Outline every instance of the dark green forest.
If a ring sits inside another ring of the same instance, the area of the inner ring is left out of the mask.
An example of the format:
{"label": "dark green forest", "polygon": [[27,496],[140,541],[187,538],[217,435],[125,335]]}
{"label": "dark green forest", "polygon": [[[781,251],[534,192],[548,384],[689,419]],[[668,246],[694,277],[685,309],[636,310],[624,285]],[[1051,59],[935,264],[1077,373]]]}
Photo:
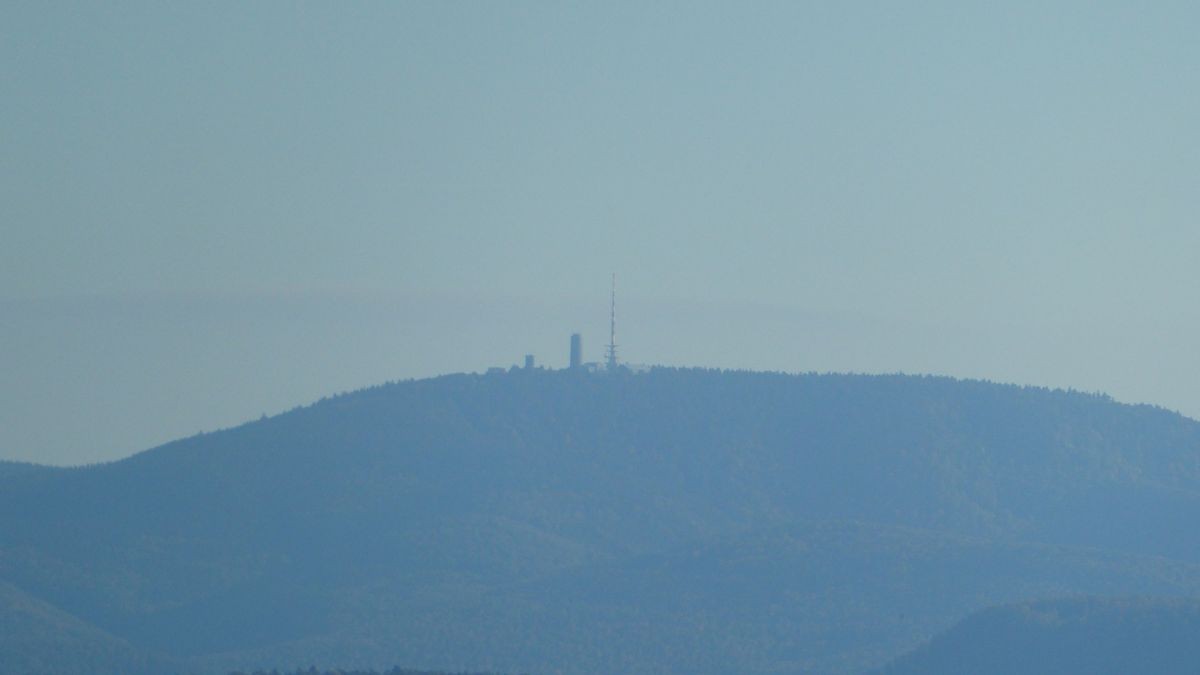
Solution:
{"label": "dark green forest", "polygon": [[1200,597],[1200,541],[1193,534],[1200,508],[1200,423],[1159,408],[1120,404],[1100,395],[921,376],[798,375],[682,369],[600,375],[538,369],[396,382],[335,397],[235,428],[186,438],[110,464],[70,469],[0,464],[0,672],[227,672],[331,666],[383,670],[394,664],[445,671],[599,673],[857,673],[886,665],[975,612],[994,606],[1054,597]]}

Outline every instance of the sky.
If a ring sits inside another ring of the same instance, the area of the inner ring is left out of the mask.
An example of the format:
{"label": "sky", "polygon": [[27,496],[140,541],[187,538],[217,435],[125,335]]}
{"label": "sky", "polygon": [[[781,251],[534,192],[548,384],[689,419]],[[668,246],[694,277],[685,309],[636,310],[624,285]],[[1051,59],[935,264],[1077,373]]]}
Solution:
{"label": "sky", "polygon": [[1196,252],[1200,249],[1200,44],[1194,39],[1200,8],[1193,3],[667,3],[6,3],[0,13],[0,458],[68,465],[113,460],[192,433],[223,428],[367,385],[517,363],[528,352],[549,368],[565,366],[569,333],[583,332],[586,359],[599,360],[606,340],[610,274],[617,274],[620,354],[630,362],[759,370],[929,373],[1108,393],[1121,401],[1159,405],[1200,418]]}

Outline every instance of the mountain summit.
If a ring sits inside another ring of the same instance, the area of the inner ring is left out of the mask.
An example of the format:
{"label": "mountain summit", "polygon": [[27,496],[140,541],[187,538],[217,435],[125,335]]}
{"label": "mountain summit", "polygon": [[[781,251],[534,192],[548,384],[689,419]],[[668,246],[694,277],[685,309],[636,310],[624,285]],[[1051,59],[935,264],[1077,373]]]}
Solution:
{"label": "mountain summit", "polygon": [[[189,671],[320,666],[461,669],[509,672],[848,673],[880,666],[984,606],[1066,594],[1189,595],[1200,592],[1200,544],[1192,534],[1200,506],[1200,423],[1155,407],[1121,405],[1101,396],[933,377],[778,374],[665,369],[608,375],[536,369],[393,383],[348,394],[228,430],[183,439],[114,463],[74,469],[0,465],[0,622],[43,637],[70,630],[81,660],[100,648],[113,670],[161,672],[165,662]],[[36,664],[51,642],[8,638],[3,657]]]}

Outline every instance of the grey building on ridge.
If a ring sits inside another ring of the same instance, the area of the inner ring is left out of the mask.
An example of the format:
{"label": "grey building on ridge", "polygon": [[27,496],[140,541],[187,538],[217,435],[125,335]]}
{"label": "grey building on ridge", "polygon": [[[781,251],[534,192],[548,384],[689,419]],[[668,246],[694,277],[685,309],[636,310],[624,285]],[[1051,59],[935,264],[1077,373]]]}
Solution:
{"label": "grey building on ridge", "polygon": [[580,333],[573,333],[570,338],[570,354],[569,367],[574,370],[579,369],[582,365],[582,339]]}

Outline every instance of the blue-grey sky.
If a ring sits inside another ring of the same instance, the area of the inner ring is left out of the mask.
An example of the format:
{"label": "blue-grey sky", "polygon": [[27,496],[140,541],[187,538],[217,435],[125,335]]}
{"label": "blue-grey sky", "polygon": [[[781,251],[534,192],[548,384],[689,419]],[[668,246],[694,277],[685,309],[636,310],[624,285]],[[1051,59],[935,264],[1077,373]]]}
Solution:
{"label": "blue-grey sky", "polygon": [[179,436],[229,425],[379,381],[511,364],[530,351],[551,367],[565,363],[567,334],[582,330],[588,358],[599,359],[606,332],[609,273],[619,274],[622,352],[630,361],[793,371],[927,372],[1089,390],[1200,415],[1197,293],[1200,198],[1200,11],[1194,3],[482,3],[8,3],[0,7],[0,452],[0,457],[64,464],[118,458]]}

